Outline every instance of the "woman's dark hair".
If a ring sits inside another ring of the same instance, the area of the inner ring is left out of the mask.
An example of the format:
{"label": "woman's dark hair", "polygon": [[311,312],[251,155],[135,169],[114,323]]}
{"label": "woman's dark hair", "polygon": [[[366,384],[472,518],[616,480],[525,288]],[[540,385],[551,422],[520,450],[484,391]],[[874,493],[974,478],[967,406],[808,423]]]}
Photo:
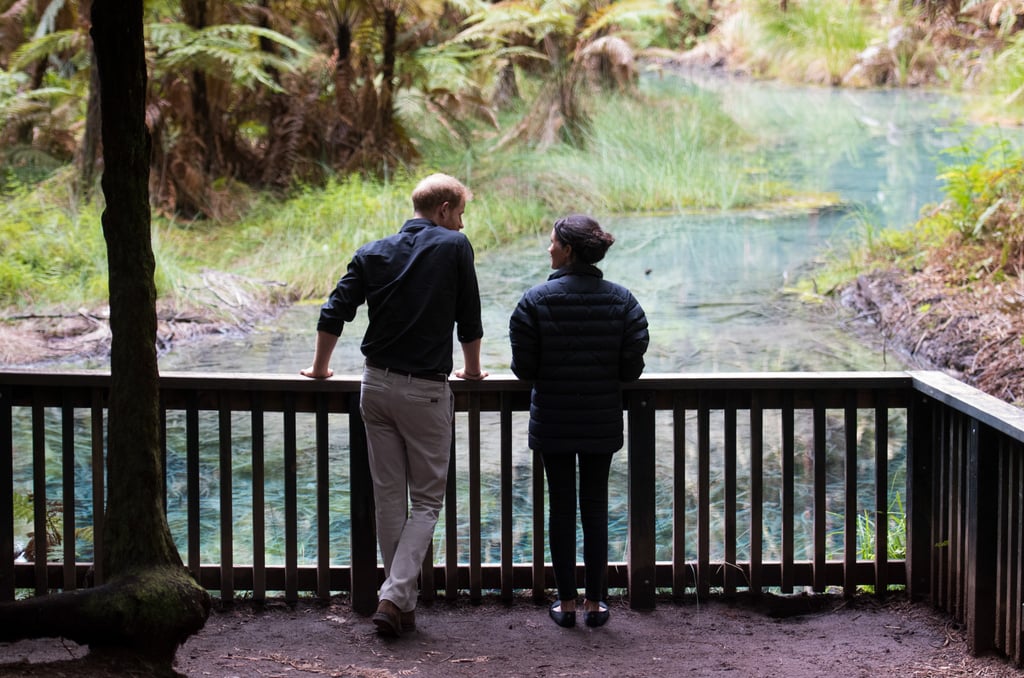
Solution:
{"label": "woman's dark hair", "polygon": [[580,214],[573,214],[558,219],[554,225],[555,236],[562,244],[571,247],[574,258],[586,264],[594,264],[602,260],[610,246],[614,243],[615,239],[611,234],[603,230],[596,220],[588,216]]}

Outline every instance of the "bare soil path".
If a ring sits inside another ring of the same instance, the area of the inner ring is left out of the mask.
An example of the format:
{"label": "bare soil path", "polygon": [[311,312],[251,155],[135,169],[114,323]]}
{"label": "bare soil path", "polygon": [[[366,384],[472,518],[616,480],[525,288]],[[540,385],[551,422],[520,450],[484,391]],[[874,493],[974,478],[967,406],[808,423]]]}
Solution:
{"label": "bare soil path", "polygon": [[[660,601],[656,611],[632,611],[624,599],[611,599],[611,621],[603,628],[560,629],[548,619],[545,606],[521,597],[508,606],[489,596],[481,603],[436,601],[417,610],[417,629],[396,639],[380,638],[368,619],[354,613],[343,596],[324,604],[304,600],[293,606],[275,600],[259,609],[245,602],[214,611],[202,632],[188,641],[177,653],[176,671],[189,678],[268,676],[311,677],[320,676],[378,678],[406,676],[429,678],[472,676],[544,677],[571,676],[649,677],[690,676],[734,676],[766,678],[857,677],[1019,676],[1023,674],[1000,657],[971,657],[959,628],[924,604],[910,604],[898,596],[884,603],[866,595],[847,600],[831,596],[783,600],[770,596],[758,600]],[[0,677],[101,678],[142,674],[88,657],[84,649],[55,640],[35,640],[0,646]]]}

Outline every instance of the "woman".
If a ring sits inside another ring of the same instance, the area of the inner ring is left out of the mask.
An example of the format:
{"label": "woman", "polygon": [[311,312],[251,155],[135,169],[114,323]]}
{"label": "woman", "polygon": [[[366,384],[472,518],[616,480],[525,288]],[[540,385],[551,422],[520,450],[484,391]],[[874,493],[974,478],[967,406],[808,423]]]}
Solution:
{"label": "woman", "polygon": [[576,620],[576,466],[579,462],[579,507],[583,531],[585,576],[584,623],[592,628],[604,625],[610,617],[606,601],[608,546],[608,476],[613,454],[623,447],[623,409],[621,382],[636,380],[642,372],[649,338],[644,310],[627,288],[605,280],[597,266],[615,239],[593,219],[584,215],[570,215],[556,221],[549,238],[552,273],[547,281],[524,293],[510,319],[512,371],[521,379],[534,382],[530,407],[529,446],[542,454],[550,501],[549,546],[558,594],[548,613],[558,626],[573,627]]}

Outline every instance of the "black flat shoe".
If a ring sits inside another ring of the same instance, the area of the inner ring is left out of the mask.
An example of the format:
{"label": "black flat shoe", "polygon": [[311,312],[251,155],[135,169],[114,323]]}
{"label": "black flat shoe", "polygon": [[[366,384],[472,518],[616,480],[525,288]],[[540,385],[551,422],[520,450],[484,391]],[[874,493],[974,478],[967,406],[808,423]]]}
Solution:
{"label": "black flat shoe", "polygon": [[575,611],[565,612],[554,609],[561,606],[561,600],[555,600],[549,608],[549,615],[554,622],[559,626],[565,628],[570,628],[575,626],[576,615]]}
{"label": "black flat shoe", "polygon": [[607,604],[603,602],[599,602],[600,610],[598,611],[585,611],[583,616],[585,625],[594,628],[602,626],[607,623],[610,617],[610,613]]}

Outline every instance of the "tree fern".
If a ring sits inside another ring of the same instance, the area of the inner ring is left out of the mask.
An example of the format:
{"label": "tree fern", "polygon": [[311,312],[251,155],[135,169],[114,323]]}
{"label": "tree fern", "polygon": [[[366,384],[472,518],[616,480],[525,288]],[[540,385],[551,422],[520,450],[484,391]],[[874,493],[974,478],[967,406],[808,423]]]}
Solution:
{"label": "tree fern", "polygon": [[[236,86],[251,90],[260,84],[275,92],[284,91],[270,74],[271,69],[280,72],[294,72],[300,67],[302,60],[312,56],[312,52],[297,42],[275,31],[257,26],[237,25],[218,25],[196,30],[182,23],[161,23],[149,25],[149,39],[154,55],[152,63],[155,78],[164,73],[198,71]],[[292,58],[284,57],[259,49],[260,38],[271,41],[292,52]]]}

